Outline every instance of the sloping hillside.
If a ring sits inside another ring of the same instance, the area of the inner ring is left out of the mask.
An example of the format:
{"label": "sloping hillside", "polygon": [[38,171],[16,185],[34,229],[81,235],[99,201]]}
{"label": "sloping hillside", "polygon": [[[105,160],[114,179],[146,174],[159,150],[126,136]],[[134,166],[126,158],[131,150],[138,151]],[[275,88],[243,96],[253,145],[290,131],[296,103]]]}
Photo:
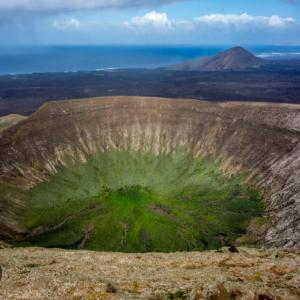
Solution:
{"label": "sloping hillside", "polygon": [[27,117],[20,115],[11,114],[6,116],[0,117],[0,132],[10,127],[27,118]]}

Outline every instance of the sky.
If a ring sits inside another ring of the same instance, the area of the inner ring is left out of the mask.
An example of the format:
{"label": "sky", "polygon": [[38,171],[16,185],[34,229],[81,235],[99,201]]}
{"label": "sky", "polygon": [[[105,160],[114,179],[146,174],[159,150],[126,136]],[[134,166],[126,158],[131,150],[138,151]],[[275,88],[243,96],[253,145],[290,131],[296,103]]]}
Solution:
{"label": "sky", "polygon": [[229,44],[252,45],[300,45],[300,0],[0,0],[0,46],[13,45],[82,45],[121,44],[196,45],[224,45]]}

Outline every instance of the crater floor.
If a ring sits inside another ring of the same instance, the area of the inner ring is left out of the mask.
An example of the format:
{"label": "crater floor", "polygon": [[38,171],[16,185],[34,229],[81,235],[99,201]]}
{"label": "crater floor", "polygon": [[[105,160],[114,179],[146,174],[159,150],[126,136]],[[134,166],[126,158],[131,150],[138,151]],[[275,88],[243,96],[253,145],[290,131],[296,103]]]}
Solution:
{"label": "crater floor", "polygon": [[130,152],[114,150],[92,155],[86,162],[74,161],[69,163],[46,181],[23,193],[20,199],[28,204],[21,216],[22,222],[28,233],[26,240],[15,245],[72,248],[81,248],[106,251],[139,252],[159,251],[160,252],[214,249],[232,243],[246,232],[250,222],[266,222],[263,216],[264,206],[260,192],[242,182],[243,176],[225,176],[220,170],[219,164],[211,159],[199,157],[195,158],[182,149],[168,154],[154,155],[150,153]]}

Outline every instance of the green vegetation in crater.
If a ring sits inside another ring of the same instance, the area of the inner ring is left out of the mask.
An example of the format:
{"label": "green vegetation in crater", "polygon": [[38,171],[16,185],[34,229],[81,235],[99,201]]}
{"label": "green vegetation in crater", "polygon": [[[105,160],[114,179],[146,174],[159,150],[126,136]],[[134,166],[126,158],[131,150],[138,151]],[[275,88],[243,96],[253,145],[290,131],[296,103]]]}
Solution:
{"label": "green vegetation in crater", "polygon": [[165,252],[176,251],[214,249],[231,242],[244,233],[252,218],[262,216],[263,206],[259,192],[243,184],[241,176],[228,178],[221,173],[216,162],[206,158],[194,158],[179,149],[176,153],[155,155],[136,152],[110,151],[93,155],[86,163],[74,162],[63,168],[46,182],[38,185],[27,194],[29,204],[24,214],[23,223],[33,234],[26,241],[17,244],[23,246],[34,246],[76,248],[82,248],[94,250],[132,252],[161,251]]}

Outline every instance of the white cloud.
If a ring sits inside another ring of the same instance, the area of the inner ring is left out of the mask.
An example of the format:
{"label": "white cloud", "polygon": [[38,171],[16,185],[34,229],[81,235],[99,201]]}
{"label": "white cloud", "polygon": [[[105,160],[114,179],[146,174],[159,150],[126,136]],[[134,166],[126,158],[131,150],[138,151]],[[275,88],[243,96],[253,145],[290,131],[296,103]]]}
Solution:
{"label": "white cloud", "polygon": [[274,27],[283,27],[290,24],[295,22],[296,20],[290,17],[286,18],[283,18],[277,15],[274,15],[270,17],[268,21],[268,25]]}
{"label": "white cloud", "polygon": [[14,10],[31,11],[56,11],[88,9],[105,8],[124,7],[145,6],[149,6],[165,4],[175,2],[186,1],[184,0],[0,0],[0,11]]}
{"label": "white cloud", "polygon": [[296,20],[290,17],[282,17],[277,15],[269,16],[256,16],[245,13],[241,14],[215,14],[205,15],[195,18],[192,20],[187,20],[181,21],[171,20],[166,13],[153,11],[141,16],[135,16],[130,21],[123,24],[125,27],[134,29],[163,30],[165,31],[173,29],[187,31],[199,29],[199,25],[203,29],[214,26],[222,27],[227,26],[233,26],[240,30],[246,29],[246,30],[254,27],[265,28],[283,28],[289,25],[296,23]]}
{"label": "white cloud", "polygon": [[151,29],[155,29],[162,30],[172,29],[172,23],[169,19],[167,14],[165,13],[161,13],[154,11],[147,13],[143,16],[137,16],[132,18],[130,22],[126,22],[123,24],[127,27],[141,28],[147,29],[147,28]]}
{"label": "white cloud", "polygon": [[194,19],[194,23],[213,25],[231,25],[239,27],[240,26],[259,26],[280,27],[284,27],[297,21],[290,17],[283,17],[275,15],[269,17],[265,16],[255,16],[244,13],[242,14],[214,14],[201,16]]}
{"label": "white cloud", "polygon": [[62,30],[77,29],[81,27],[81,22],[79,20],[72,18],[68,20],[58,21],[54,21],[53,23],[53,27],[57,29]]}

